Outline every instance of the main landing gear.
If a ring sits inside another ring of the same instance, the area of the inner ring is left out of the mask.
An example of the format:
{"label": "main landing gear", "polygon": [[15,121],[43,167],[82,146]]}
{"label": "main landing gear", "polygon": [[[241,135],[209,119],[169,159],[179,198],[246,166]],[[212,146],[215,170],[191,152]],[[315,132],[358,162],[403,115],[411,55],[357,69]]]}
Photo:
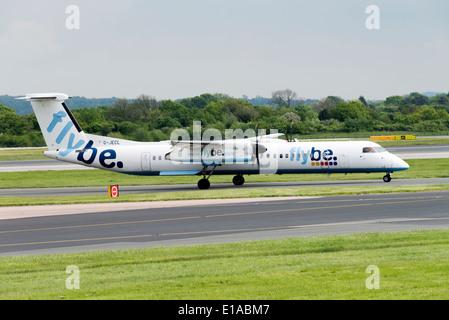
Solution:
{"label": "main landing gear", "polygon": [[199,189],[208,189],[210,187],[210,183],[208,179],[209,178],[204,178],[200,180],[199,180],[197,184]]}
{"label": "main landing gear", "polygon": [[245,181],[244,177],[242,177],[244,176],[240,174],[235,176],[234,176],[232,181],[234,185],[239,186],[243,185]]}
{"label": "main landing gear", "polygon": [[388,173],[383,177],[383,181],[386,182],[390,182],[392,178],[391,179],[390,173]]}
{"label": "main landing gear", "polygon": [[[210,183],[209,179],[213,172],[216,167],[213,168],[207,177],[206,176],[206,168],[208,167],[204,167],[202,173],[203,174],[203,178],[199,180],[197,184],[199,189],[203,189],[201,190],[207,189],[210,187]],[[232,180],[233,184],[237,186],[240,186],[244,184],[245,180],[243,176],[244,175],[239,174],[235,176],[234,176]]]}

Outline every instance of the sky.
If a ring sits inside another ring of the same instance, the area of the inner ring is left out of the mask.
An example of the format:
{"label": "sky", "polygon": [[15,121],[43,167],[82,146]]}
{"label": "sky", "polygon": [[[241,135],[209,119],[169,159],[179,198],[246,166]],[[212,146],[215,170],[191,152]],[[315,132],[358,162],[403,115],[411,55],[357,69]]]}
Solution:
{"label": "sky", "polygon": [[[414,0],[318,0],[314,1],[288,0],[19,0],[0,0],[0,94],[17,95],[39,92],[61,92],[69,95],[93,98],[114,97],[135,98],[141,94],[148,94],[160,99],[176,99],[208,93],[225,93],[235,97],[270,97],[273,91],[290,88],[303,98],[319,99],[333,94],[348,100],[363,96],[368,100],[384,99],[389,96],[428,91],[449,92],[449,0],[418,1]],[[378,11],[367,10],[373,4]]]}

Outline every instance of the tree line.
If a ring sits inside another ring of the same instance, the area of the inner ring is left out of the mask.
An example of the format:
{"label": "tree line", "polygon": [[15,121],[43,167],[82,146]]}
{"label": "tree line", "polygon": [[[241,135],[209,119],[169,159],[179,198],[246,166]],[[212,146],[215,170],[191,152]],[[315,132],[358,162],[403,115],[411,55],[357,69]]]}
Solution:
{"label": "tree line", "polygon": [[[437,134],[449,132],[449,94],[438,94],[431,97],[415,92],[403,96],[395,95],[380,101],[367,101],[362,95],[357,99],[346,101],[337,96],[328,96],[312,103],[300,98],[290,89],[274,91],[268,105],[256,105],[247,100],[234,98],[225,94],[204,94],[174,101],[170,100],[161,101],[152,96],[142,95],[132,100],[123,98],[115,100],[114,105],[73,109],[72,112],[85,132],[95,134],[139,141],[159,141],[169,139],[174,128],[184,128],[191,131],[194,121],[201,121],[203,130],[214,128],[224,133],[226,129],[276,129],[291,136],[302,136],[318,133],[330,134],[335,133],[366,132],[401,132],[406,133],[415,132]],[[44,140],[34,114],[18,115],[11,107],[0,105],[0,147],[45,146]]]}

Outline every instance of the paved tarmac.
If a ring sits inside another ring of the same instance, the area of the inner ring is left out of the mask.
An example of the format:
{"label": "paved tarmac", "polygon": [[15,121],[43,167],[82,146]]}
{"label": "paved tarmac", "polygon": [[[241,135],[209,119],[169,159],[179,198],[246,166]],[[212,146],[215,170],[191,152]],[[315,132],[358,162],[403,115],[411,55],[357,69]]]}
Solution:
{"label": "paved tarmac", "polygon": [[[59,253],[148,247],[153,246],[182,245],[296,237],[405,230],[443,228],[449,228],[449,192],[424,192],[416,193],[369,195],[280,199],[247,199],[243,201],[224,200],[182,201],[181,205],[162,207],[151,202],[142,204],[137,208],[130,205],[129,209],[120,208],[110,209],[106,203],[102,208],[90,209],[86,206],[78,208],[84,213],[68,210],[73,207],[43,207],[42,216],[34,217],[2,220],[0,224],[0,256]],[[23,208],[19,207],[15,209],[18,215]]]}

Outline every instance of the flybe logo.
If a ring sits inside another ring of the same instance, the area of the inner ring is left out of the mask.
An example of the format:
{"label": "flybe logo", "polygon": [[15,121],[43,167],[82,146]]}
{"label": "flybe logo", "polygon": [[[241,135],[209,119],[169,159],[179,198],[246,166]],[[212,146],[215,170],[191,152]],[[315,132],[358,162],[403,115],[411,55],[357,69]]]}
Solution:
{"label": "flybe logo", "polygon": [[[69,139],[66,149],[59,152],[60,155],[64,157],[74,150],[82,146],[85,142],[84,140],[80,140],[74,144],[75,134],[71,132]],[[63,122],[63,118],[67,118],[67,113],[63,111],[58,111],[60,112],[55,113],[52,120],[47,128],[47,133],[52,133],[59,122]],[[56,138],[56,144],[60,145],[70,130],[74,125],[72,121],[68,121],[64,127],[60,132]]]}
{"label": "flybe logo", "polygon": [[[123,168],[123,162],[119,161],[117,162],[111,161],[116,159],[116,152],[112,149],[108,149],[102,151],[99,155],[99,163],[104,167],[110,169],[116,166],[119,168]],[[95,160],[98,152],[97,148],[92,147],[94,142],[91,139],[80,152],[77,157],[77,160],[85,163],[86,164],[92,164]],[[58,154],[64,157],[73,151],[80,148],[85,142],[85,141],[81,139],[75,143],[74,143],[76,136],[72,131],[69,136],[68,144],[66,149],[60,151]],[[67,113],[63,111],[60,111],[52,115],[54,116],[47,129],[47,133],[52,133],[59,122],[63,122],[63,119],[67,117]],[[60,145],[74,125],[72,121],[69,120],[56,137],[56,143]],[[86,153],[90,153],[91,154],[86,156]]]}
{"label": "flybe logo", "polygon": [[[113,161],[109,161],[116,159],[116,151],[112,149],[108,149],[101,152],[99,156],[99,161],[102,166],[109,169],[113,168],[117,165],[118,168],[123,168],[123,162],[119,161],[116,163]],[[92,147],[94,141],[90,140],[84,148],[78,155],[77,160],[81,161],[87,164],[92,164],[94,161],[98,152],[97,148]],[[86,159],[85,154],[89,149],[91,152],[90,157]]]}
{"label": "flybe logo", "polygon": [[309,159],[310,159],[312,166],[338,166],[337,158],[334,154],[333,150],[327,149],[322,151],[313,147],[310,149],[302,149],[299,147],[295,147],[290,150],[290,161],[299,161],[301,165],[306,165]]}

